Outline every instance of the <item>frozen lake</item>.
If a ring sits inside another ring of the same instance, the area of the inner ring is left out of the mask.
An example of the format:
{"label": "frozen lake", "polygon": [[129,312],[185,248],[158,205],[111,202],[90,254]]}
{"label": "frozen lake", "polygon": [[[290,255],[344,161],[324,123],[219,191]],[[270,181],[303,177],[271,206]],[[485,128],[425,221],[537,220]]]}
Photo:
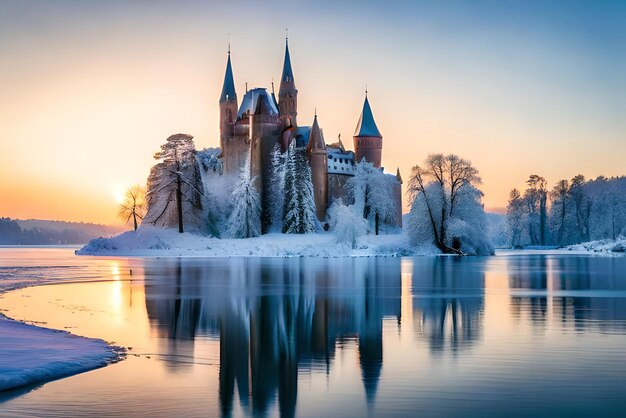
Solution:
{"label": "frozen lake", "polygon": [[71,249],[0,249],[0,289],[35,283],[64,283],[19,289],[2,295],[0,308],[7,316],[129,347],[127,360],[106,367],[34,387],[0,394],[0,416],[275,416],[324,417],[483,416],[621,416],[626,407],[626,258],[516,253],[480,258],[426,257],[388,258],[209,258],[99,258],[74,256]]}

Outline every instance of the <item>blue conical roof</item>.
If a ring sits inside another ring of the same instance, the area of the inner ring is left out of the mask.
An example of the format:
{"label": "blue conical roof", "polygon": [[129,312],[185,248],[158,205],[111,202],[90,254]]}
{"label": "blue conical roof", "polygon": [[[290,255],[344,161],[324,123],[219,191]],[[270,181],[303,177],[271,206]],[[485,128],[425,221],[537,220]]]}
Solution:
{"label": "blue conical roof", "polygon": [[284,62],[282,74],[281,78],[281,82],[294,81],[293,73],[291,65],[289,50],[288,46],[288,42],[286,40],[286,45]]}
{"label": "blue conical roof", "polygon": [[354,136],[373,137],[383,137],[380,133],[374,120],[373,115],[368,99],[366,94],[364,105],[363,104],[363,109],[356,128]]}
{"label": "blue conical roof", "polygon": [[229,51],[228,57],[225,75],[223,86],[219,102],[222,103],[228,101],[236,100],[236,94],[230,55]]}

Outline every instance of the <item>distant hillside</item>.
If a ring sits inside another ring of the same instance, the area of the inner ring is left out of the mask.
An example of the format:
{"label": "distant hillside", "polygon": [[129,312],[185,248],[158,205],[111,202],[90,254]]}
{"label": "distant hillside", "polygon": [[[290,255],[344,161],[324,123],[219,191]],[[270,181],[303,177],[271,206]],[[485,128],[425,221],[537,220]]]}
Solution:
{"label": "distant hillside", "polygon": [[58,221],[38,220],[13,220],[9,218],[0,218],[0,245],[62,245],[85,244],[94,238],[103,237],[109,237],[122,232],[125,228],[118,226],[111,226],[96,224]]}

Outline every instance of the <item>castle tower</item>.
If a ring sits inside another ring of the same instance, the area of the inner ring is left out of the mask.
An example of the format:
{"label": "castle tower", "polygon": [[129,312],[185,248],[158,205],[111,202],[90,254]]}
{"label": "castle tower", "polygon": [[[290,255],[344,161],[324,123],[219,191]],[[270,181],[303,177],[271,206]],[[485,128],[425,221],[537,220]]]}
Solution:
{"label": "castle tower", "polygon": [[234,124],[236,120],[238,106],[230,55],[230,46],[229,44],[227,64],[222,91],[219,99],[220,117],[220,145],[222,152],[222,156],[224,163],[224,169],[225,173],[229,174],[236,171],[238,167],[235,166],[233,158],[234,150],[231,150],[234,133]]}
{"label": "castle tower", "polygon": [[374,120],[372,111],[368,100],[367,90],[362,112],[357,125],[353,139],[355,152],[356,162],[360,162],[364,157],[366,161],[372,163],[377,168],[381,168],[382,142],[382,136],[379,131]]}
{"label": "castle tower", "polygon": [[327,164],[327,155],[326,146],[317,119],[317,115],[315,115],[307,147],[311,170],[316,214],[320,222],[324,221],[326,213],[326,208],[328,201],[328,187]]}
{"label": "castle tower", "polygon": [[281,123],[278,111],[272,98],[265,88],[255,88],[248,91],[243,99],[239,114],[243,120],[247,119],[249,130],[249,148],[251,163],[251,175],[255,180],[254,184],[261,195],[261,221],[262,233],[268,233],[271,222],[270,204],[271,188],[271,157],[273,148],[279,142],[281,131]]}
{"label": "castle tower", "polygon": [[292,70],[288,45],[288,39],[286,39],[286,45],[284,62],[279,91],[279,112],[284,125],[285,126],[289,126],[289,120],[291,121],[291,125],[297,126],[296,118],[297,114],[297,94],[298,92],[296,88]]}

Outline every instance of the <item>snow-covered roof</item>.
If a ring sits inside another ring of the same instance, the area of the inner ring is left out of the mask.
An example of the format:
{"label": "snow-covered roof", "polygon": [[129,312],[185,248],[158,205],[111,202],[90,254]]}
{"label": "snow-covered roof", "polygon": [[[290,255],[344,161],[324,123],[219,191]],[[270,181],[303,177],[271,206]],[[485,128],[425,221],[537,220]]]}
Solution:
{"label": "snow-covered roof", "polygon": [[230,51],[228,57],[227,64],[223,86],[219,102],[222,103],[226,101],[232,100],[236,100],[236,93],[230,56]]}
{"label": "snow-covered roof", "polygon": [[278,115],[278,109],[270,94],[268,93],[266,88],[253,88],[246,93],[243,99],[237,114],[238,119],[242,117],[247,112],[250,114],[254,114],[260,101],[263,101],[262,105],[267,109],[271,115]]}
{"label": "snow-covered roof", "polygon": [[374,120],[373,115],[368,99],[366,94],[362,112],[357,125],[354,136],[371,137],[382,137],[378,129]]}

